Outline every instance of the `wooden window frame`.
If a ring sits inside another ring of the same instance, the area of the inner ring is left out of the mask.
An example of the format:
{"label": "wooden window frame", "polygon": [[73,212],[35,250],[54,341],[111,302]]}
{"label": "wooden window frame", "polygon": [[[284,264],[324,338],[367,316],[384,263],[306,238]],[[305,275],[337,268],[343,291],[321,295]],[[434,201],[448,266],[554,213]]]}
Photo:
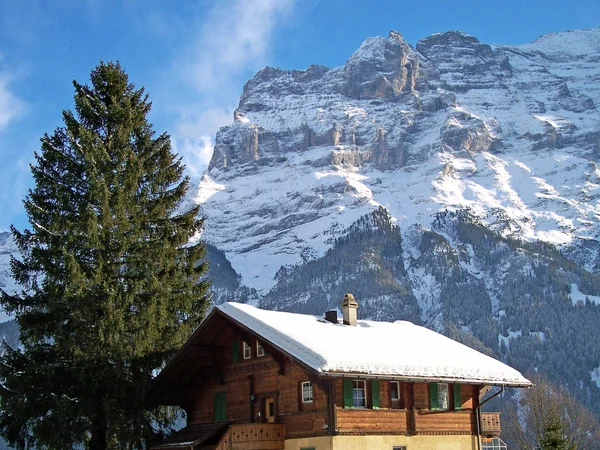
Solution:
{"label": "wooden window frame", "polygon": [[[353,407],[356,408],[367,408],[367,387],[366,380],[354,379],[352,381],[353,403]],[[357,398],[355,395],[355,391],[359,391],[357,390],[362,390],[364,394],[363,394],[362,398],[364,403],[363,405],[357,405],[356,402]],[[357,387],[358,384],[362,384],[362,389],[361,387]]]}
{"label": "wooden window frame", "polygon": [[[305,381],[301,382],[301,393],[302,399],[301,399],[303,404],[312,403],[313,403],[314,399],[314,387],[312,382],[310,381]],[[310,389],[310,399],[306,399],[305,396],[305,386],[308,386]]]}
{"label": "wooden window frame", "polygon": [[265,356],[265,353],[264,348],[257,340],[256,342],[256,355],[257,357],[261,357]]}
{"label": "wooden window frame", "polygon": [[[451,410],[450,409],[450,384],[448,383],[437,383],[438,387],[437,392],[438,390],[438,410],[443,411]],[[442,393],[445,388],[445,390],[446,396],[445,394],[446,406],[444,407],[441,401],[445,398],[442,396]],[[444,388],[443,390],[442,387],[444,387]]]}
{"label": "wooden window frame", "polygon": [[242,344],[242,355],[244,360],[247,360],[252,358],[252,348],[247,342],[243,341]]}

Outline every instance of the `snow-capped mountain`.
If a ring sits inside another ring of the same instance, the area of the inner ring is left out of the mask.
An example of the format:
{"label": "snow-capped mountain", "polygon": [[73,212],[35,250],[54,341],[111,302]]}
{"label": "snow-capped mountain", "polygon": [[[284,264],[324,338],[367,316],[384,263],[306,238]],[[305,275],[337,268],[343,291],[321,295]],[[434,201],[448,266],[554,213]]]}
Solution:
{"label": "snow-capped mountain", "polygon": [[599,214],[600,172],[597,166],[600,131],[600,28],[546,35],[525,46],[490,46],[460,32],[439,33],[423,39],[413,49],[395,31],[387,38],[368,38],[343,67],[332,69],[313,65],[303,72],[265,68],[246,84],[233,124],[218,131],[213,159],[194,196],[208,218],[205,238],[225,253],[245,285],[266,292],[274,286],[278,268],[324,255],[335,237],[343,235],[348,226],[380,205],[387,210],[404,233],[416,224],[429,228],[437,212],[465,208],[502,235],[555,244],[593,271],[598,267],[596,244],[600,229]]}
{"label": "snow-capped mountain", "polygon": [[[311,66],[305,70],[284,70],[267,67],[246,83],[232,124],[219,130],[210,166],[189,199],[200,204],[207,219],[204,237],[211,245],[210,254],[221,262],[213,270],[216,300],[247,299],[265,307],[317,313],[338,305],[345,291],[353,292],[360,302],[363,317],[392,319],[409,318],[466,339],[465,330],[470,332],[485,346],[523,371],[541,369],[574,389],[590,405],[600,398],[593,374],[600,365],[600,338],[594,331],[600,317],[599,200],[600,186],[600,28],[545,35],[530,44],[518,46],[487,45],[461,32],[440,33],[424,38],[413,48],[396,32],[366,40],[341,68]],[[573,358],[566,368],[565,353]]]}

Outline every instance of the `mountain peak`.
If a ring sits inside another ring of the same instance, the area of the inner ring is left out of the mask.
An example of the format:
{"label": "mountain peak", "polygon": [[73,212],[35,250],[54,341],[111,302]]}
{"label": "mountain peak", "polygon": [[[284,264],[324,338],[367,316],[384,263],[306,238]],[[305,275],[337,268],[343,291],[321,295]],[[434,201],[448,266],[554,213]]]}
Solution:
{"label": "mountain peak", "polygon": [[343,69],[346,80],[345,85],[342,90],[344,94],[352,98],[360,99],[377,98],[392,98],[407,93],[414,94],[419,73],[419,62],[413,49],[404,39],[400,33],[391,30],[388,38],[374,37],[366,39],[357,51],[350,56]]}
{"label": "mountain peak", "polygon": [[450,30],[448,31],[435,33],[422,39],[417,43],[417,47],[431,47],[435,45],[451,46],[462,45],[475,45],[480,44],[480,41],[475,37],[459,30]]}
{"label": "mountain peak", "polygon": [[544,34],[523,47],[529,50],[538,50],[547,53],[567,53],[571,55],[582,56],[588,56],[592,54],[596,54],[600,52],[600,27],[576,30],[568,30],[560,32],[552,32]]}
{"label": "mountain peak", "polygon": [[394,30],[391,30],[388,35],[388,39],[394,40],[399,42],[402,43],[406,44],[406,42],[402,34],[401,33]]}
{"label": "mountain peak", "polygon": [[463,55],[470,52],[476,52],[488,57],[492,52],[490,45],[481,43],[477,38],[461,31],[447,31],[433,34],[418,41],[416,47],[417,51],[428,58],[442,56],[440,57],[454,58],[458,55]]}

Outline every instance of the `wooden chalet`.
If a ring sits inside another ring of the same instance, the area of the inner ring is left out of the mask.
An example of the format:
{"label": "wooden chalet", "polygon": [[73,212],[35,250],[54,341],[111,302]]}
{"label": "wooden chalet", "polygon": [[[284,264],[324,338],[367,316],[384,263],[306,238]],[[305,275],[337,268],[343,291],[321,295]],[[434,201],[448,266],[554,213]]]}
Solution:
{"label": "wooden chalet", "polygon": [[338,320],[336,311],[328,312],[324,318],[300,314],[261,310],[245,304],[227,303],[215,307],[156,379],[156,398],[160,404],[181,406],[187,413],[187,427],[151,447],[155,450],[178,449],[283,449],[306,450],[344,449],[434,450],[439,449],[468,450],[502,449],[500,413],[481,413],[482,396],[493,387],[498,392],[506,386],[528,387],[532,384],[517,371],[498,361],[428,329],[403,321],[393,323],[357,320],[357,303],[349,293],[342,304],[343,320]]}

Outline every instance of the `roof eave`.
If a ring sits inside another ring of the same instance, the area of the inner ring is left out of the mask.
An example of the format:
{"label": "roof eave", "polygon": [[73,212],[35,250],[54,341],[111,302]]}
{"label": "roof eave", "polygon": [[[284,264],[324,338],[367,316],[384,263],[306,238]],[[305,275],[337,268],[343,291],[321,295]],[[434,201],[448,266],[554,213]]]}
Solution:
{"label": "roof eave", "polygon": [[160,384],[162,380],[171,369],[171,368],[189,348],[192,344],[196,337],[202,330],[206,325],[216,314],[217,309],[215,306],[210,312],[198,325],[190,335],[183,345],[173,355],[167,362],[165,366],[152,381],[156,384]]}
{"label": "roof eave", "polygon": [[319,376],[335,378],[354,378],[379,379],[408,382],[427,382],[450,383],[455,383],[490,386],[500,386],[520,388],[530,388],[532,384],[513,382],[509,382],[481,379],[467,379],[444,377],[409,376],[397,374],[372,374],[353,372],[328,372],[322,371]]}

